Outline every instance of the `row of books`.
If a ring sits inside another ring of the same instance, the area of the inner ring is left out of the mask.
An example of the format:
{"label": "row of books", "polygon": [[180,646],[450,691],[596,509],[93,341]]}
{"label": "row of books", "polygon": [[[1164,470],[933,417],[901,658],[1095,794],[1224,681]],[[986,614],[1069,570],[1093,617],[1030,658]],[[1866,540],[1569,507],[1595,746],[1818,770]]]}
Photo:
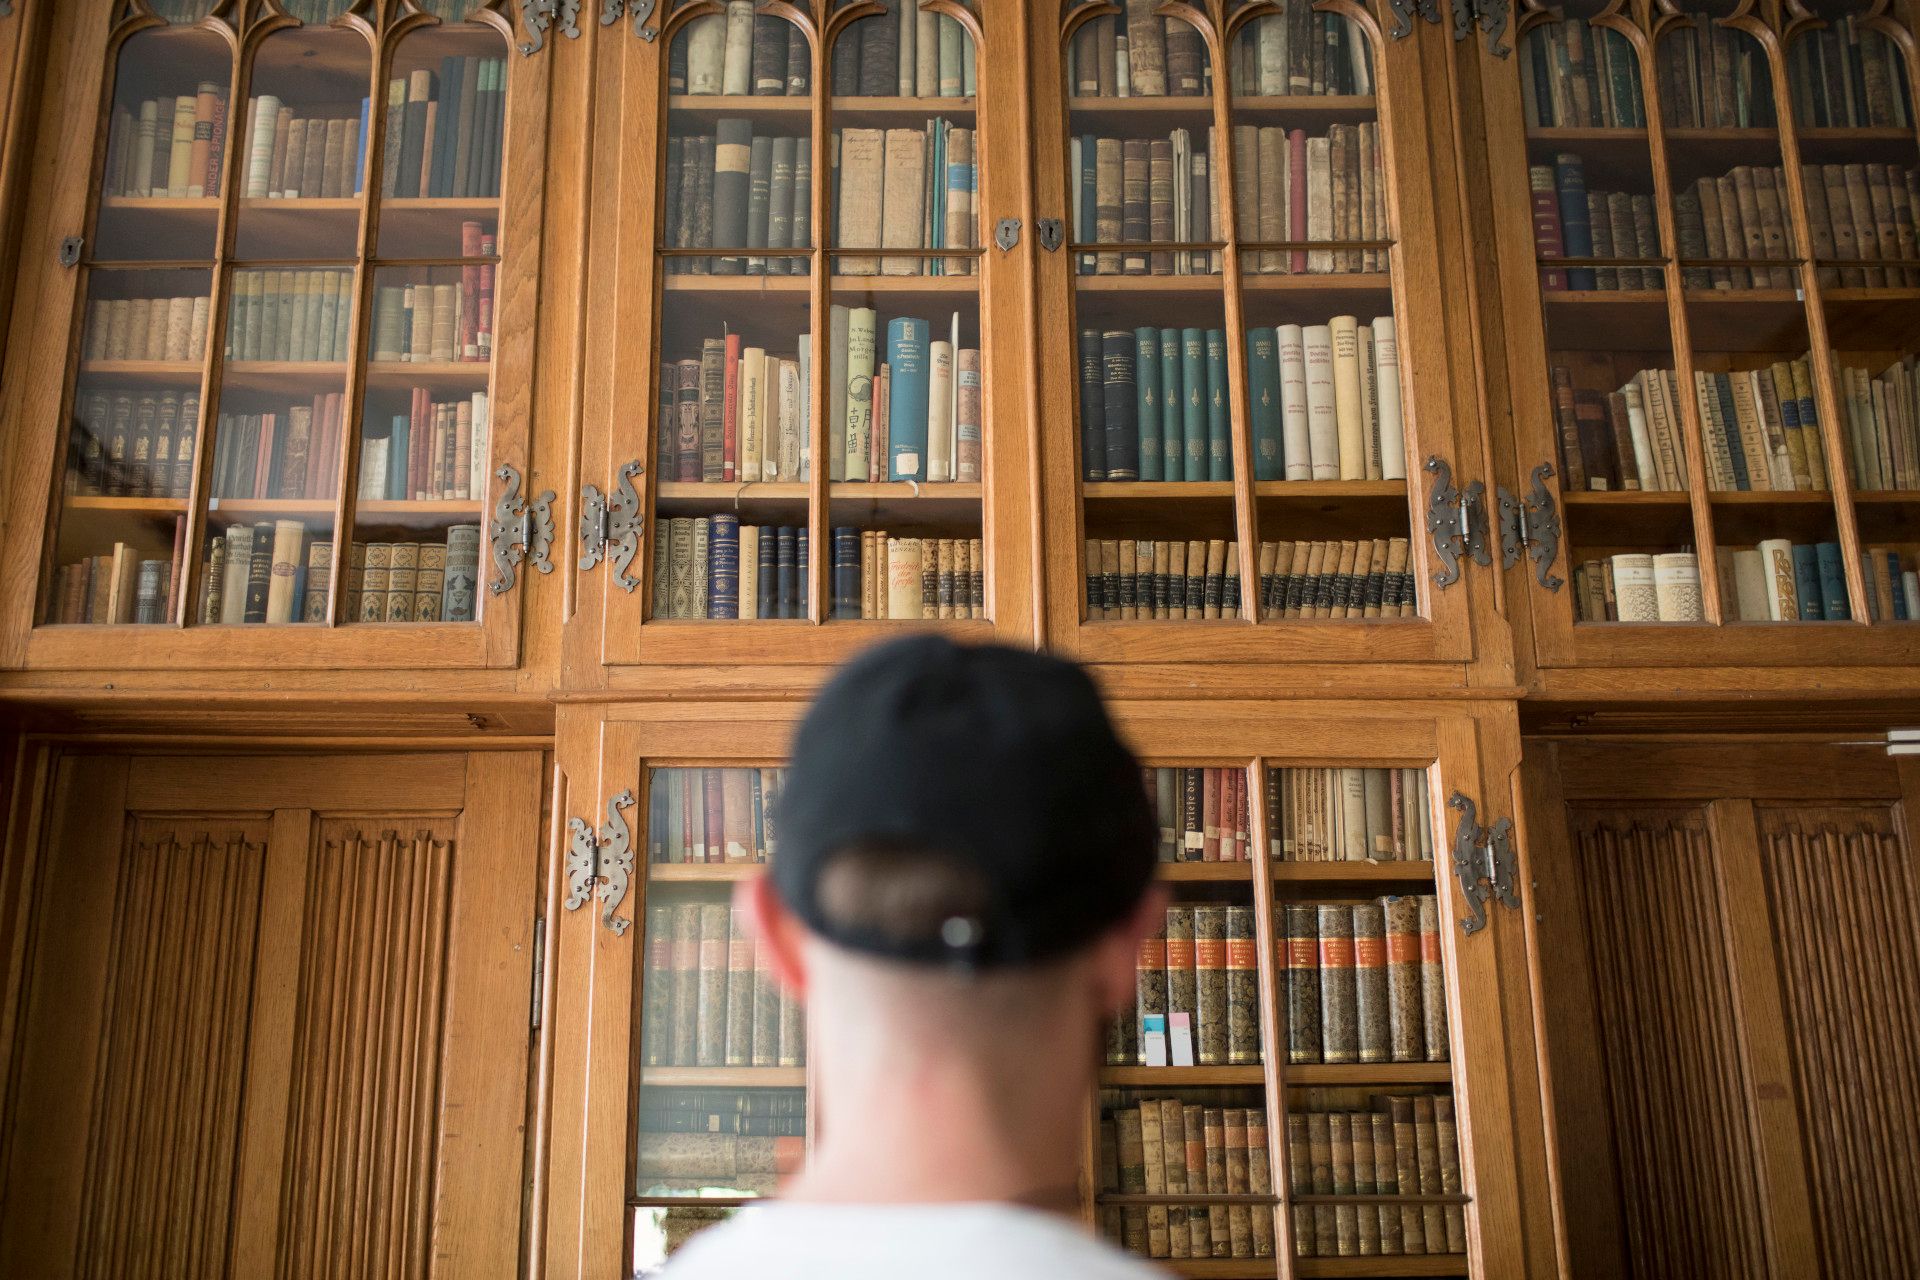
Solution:
{"label": "row of books", "polygon": [[1314,95],[1370,95],[1375,91],[1369,46],[1361,30],[1342,15],[1299,6],[1287,8],[1283,14],[1257,17],[1237,30],[1230,54],[1229,71],[1236,95],[1277,96]]}
{"label": "row of books", "polygon": [[[1191,130],[1175,127],[1165,139],[1109,138],[1080,133],[1069,137],[1068,174],[1072,205],[1073,239],[1078,244],[1185,243],[1222,240],[1221,219],[1214,201],[1209,150],[1195,147]],[[1221,270],[1220,252],[1208,249],[1138,250],[1079,254],[1076,267],[1081,274],[1215,275]]]}
{"label": "row of books", "polygon": [[1447,1061],[1448,1037],[1437,900],[1433,895],[1404,895],[1357,903],[1288,903],[1285,908],[1284,949],[1288,1060],[1293,1063],[1365,1063]]}
{"label": "row of books", "polygon": [[65,486],[69,494],[185,498],[189,494],[195,462],[200,400],[197,392],[164,391],[156,395],[91,391],[77,397]]}
{"label": "row of books", "polygon": [[983,543],[979,538],[890,537],[886,531],[837,526],[833,531],[832,591],[833,617],[841,619],[985,619]]}
{"label": "row of books", "polygon": [[1686,487],[1686,465],[1676,373],[1667,369],[1640,370],[1613,392],[1574,386],[1572,369],[1557,364],[1549,369],[1554,398],[1554,420],[1559,441],[1561,486],[1567,491],[1680,491]]}
{"label": "row of books", "polygon": [[722,902],[677,899],[670,904],[648,904],[645,972],[643,976],[641,1040],[644,1066],[763,1067],[804,1065],[805,1039],[800,1003],[774,981],[770,950],[757,946],[741,908]]}
{"label": "row of books", "polygon": [[[836,96],[971,97],[976,93],[977,51],[958,20],[942,15],[929,26],[929,16],[908,0],[881,0],[888,12],[859,20],[841,29],[830,52],[832,85]],[[693,80],[690,59],[689,84]]]}
{"label": "row of books", "polygon": [[749,1136],[802,1137],[806,1135],[806,1101],[804,1088],[766,1088],[746,1090],[704,1087],[666,1087],[654,1085],[642,1089],[637,1114],[639,1131],[657,1133],[704,1133]]}
{"label": "row of books", "polygon": [[799,1172],[805,1160],[805,1138],[792,1136],[737,1135],[722,1133],[681,1134],[639,1130],[636,1172],[640,1194],[667,1195],[686,1192],[766,1197],[775,1193],[781,1180]]}
{"label": "row of books", "polygon": [[811,48],[803,31],[783,18],[754,14],[751,0],[729,0],[725,13],[693,19],[673,41],[668,60],[668,94],[804,96],[810,88]]}
{"label": "row of books", "polygon": [[[1705,617],[1697,556],[1692,552],[1618,553],[1605,558],[1585,561],[1574,567],[1573,586],[1577,620],[1596,622],[1703,622]],[[1837,573],[1839,561],[1837,545],[1833,545],[1833,567]]]}
{"label": "row of books", "polygon": [[[421,278],[405,284],[381,284],[375,291],[372,334],[373,360],[389,362],[485,362],[491,359],[494,271],[492,264],[476,264],[455,268],[415,269]],[[483,238],[484,252],[491,252],[490,238]]]}
{"label": "row of books", "polygon": [[369,101],[301,103],[299,112],[272,94],[251,98],[247,123],[243,195],[248,198],[331,199],[360,195],[366,156]]}
{"label": "row of books", "polygon": [[1249,1065],[1262,1061],[1257,965],[1252,907],[1212,903],[1180,903],[1167,907],[1164,926],[1142,942],[1136,964],[1136,1011],[1118,1016],[1108,1030],[1106,1057],[1110,1065],[1189,1066]]}
{"label": "row of books", "polygon": [[233,272],[225,355],[229,361],[343,362],[347,357],[354,313],[353,272],[349,269],[290,268],[286,269],[240,269]]}
{"label": "row of books", "polygon": [[1857,490],[1920,490],[1920,359],[1910,354],[1873,376],[1867,368],[1844,366],[1837,368],[1839,397],[1845,409],[1852,478]]}
{"label": "row of books", "polygon": [[317,393],[310,404],[293,404],[269,413],[221,413],[216,424],[211,492],[218,499],[331,499],[338,488],[342,433],[345,428],[342,392]]}
{"label": "row of books", "polygon": [[102,194],[109,197],[201,198],[219,196],[226,125],[226,87],[218,82],[201,81],[195,93],[149,99],[114,110],[102,183]]}
{"label": "row of books", "polygon": [[[808,452],[810,335],[801,335],[798,356],[771,355],[763,347],[743,345],[742,335],[730,333],[701,341],[701,358],[664,362],[660,368],[660,419],[657,434],[658,474],[684,482],[731,483],[801,480],[809,471],[802,464]],[[835,314],[836,332],[842,332],[843,316]]]}
{"label": "row of books", "polygon": [[1807,491],[1827,488],[1822,445],[1807,372],[1808,356],[1795,361],[1779,361],[1766,368],[1722,373],[1698,371],[1695,376],[1709,486],[1717,491]]}
{"label": "row of books", "polygon": [[666,260],[669,274],[807,274],[811,259],[790,252],[812,248],[812,158],[810,137],[756,135],[750,121],[728,119],[718,122],[716,135],[670,135],[667,140],[661,245],[670,248],[765,249],[772,253],[677,257]]}
{"label": "row of books", "polygon": [[1142,776],[1159,830],[1158,857],[1163,862],[1248,861],[1252,853],[1246,775],[1243,769],[1216,767],[1146,767]]}
{"label": "row of books", "polygon": [[87,329],[83,350],[86,361],[125,360],[197,362],[206,348],[210,300],[205,294],[188,296],[93,299],[89,301]]}
{"label": "row of books", "polygon": [[413,388],[409,412],[390,415],[384,434],[379,433],[371,414],[363,424],[358,496],[363,499],[424,500],[483,500],[487,492],[491,426],[489,397],[478,391],[455,401],[435,402],[427,388]]}
{"label": "row of books", "polygon": [[[1069,47],[1067,81],[1073,95],[1082,97],[1202,96],[1212,94],[1214,73],[1198,30],[1190,23],[1157,15],[1152,0],[1127,0],[1124,18],[1098,18],[1080,25]],[[1370,95],[1374,90],[1368,42],[1358,27],[1342,16],[1303,8],[1280,15],[1258,17],[1238,30],[1226,68],[1235,96]]]}
{"label": "row of books", "polygon": [[1768,53],[1751,34],[1719,25],[1703,15],[1662,34],[1656,47],[1656,65],[1665,124],[1674,128],[1770,128],[1776,125]]}
{"label": "row of books", "polygon": [[[1771,538],[1753,548],[1719,549],[1724,619],[1745,622],[1842,621],[1851,619],[1840,545],[1832,540],[1811,544]],[[1623,553],[1582,562],[1574,570],[1576,618],[1591,622],[1704,622],[1697,556],[1691,552]],[[1920,577],[1897,549],[1875,546],[1863,552],[1862,570],[1871,622],[1920,620]]]}
{"label": "row of books", "polygon": [[[309,535],[302,520],[283,519],[246,525],[236,523],[209,541],[200,607],[201,623],[278,623],[327,621],[333,541],[326,532]],[[450,525],[442,542],[351,542],[343,589],[349,605],[343,616],[357,622],[470,622],[476,619],[480,529],[476,524]]]}
{"label": "row of books", "polygon": [[397,198],[490,198],[499,196],[507,68],[503,58],[446,56],[441,59],[439,72],[421,68],[389,81],[386,108],[382,195]]}
{"label": "row of books", "polygon": [[1915,571],[1920,561],[1911,552],[1904,555],[1897,549],[1871,545],[1864,553],[1863,568],[1869,619],[1874,622],[1893,621],[1920,621],[1920,574]]}
{"label": "row of books", "polygon": [[1900,287],[1920,284],[1920,265],[1901,267],[1898,262],[1920,260],[1920,246],[1916,246],[1915,223],[1920,220],[1920,169],[1885,163],[1802,165],[1809,217],[1809,235],[1816,260],[1832,264],[1818,268],[1822,285],[1849,287]]}
{"label": "row of books", "polygon": [[[1304,130],[1236,125],[1233,129],[1236,225],[1242,242],[1323,241],[1373,241],[1389,239],[1384,160],[1376,121],[1356,124],[1331,124],[1323,136],[1308,136]],[[1388,254],[1384,248],[1296,249],[1290,251],[1269,249],[1241,255],[1243,273],[1288,273],[1377,272],[1386,269]]]}
{"label": "row of books", "polygon": [[[1461,1196],[1463,1186],[1453,1099],[1445,1093],[1373,1096],[1366,1111],[1321,1104],[1287,1113],[1285,1131],[1288,1183],[1293,1196]],[[1295,1203],[1291,1209],[1295,1254],[1312,1257],[1385,1256],[1465,1253],[1466,1234],[1463,1204],[1430,1200],[1416,1203]]]}
{"label": "row of books", "polygon": [[177,550],[185,518],[176,519],[176,559],[145,558],[139,547],[116,540],[111,551],[58,566],[48,604],[48,622],[78,624],[159,624],[171,621],[176,600]]}
{"label": "row of books", "polygon": [[[1102,1095],[1100,1129],[1101,1192],[1136,1196],[1271,1195],[1273,1191],[1266,1112],[1260,1107],[1220,1106],[1232,1096],[1187,1090],[1165,1097],[1134,1098],[1116,1093]],[[1098,1210],[1102,1232],[1134,1254],[1153,1258],[1271,1258],[1276,1250],[1273,1206],[1242,1203],[1104,1205]]]}
{"label": "row of books", "polygon": [[1377,768],[1342,766],[1270,768],[1267,779],[1270,858],[1280,861],[1355,861],[1432,860],[1434,851],[1428,791],[1423,772],[1416,768]]}
{"label": "row of books", "polygon": [[1646,120],[1638,53],[1623,35],[1578,18],[1536,24],[1521,37],[1520,60],[1524,121],[1529,128],[1580,127],[1645,128]]}
{"label": "row of books", "polygon": [[1683,262],[1713,261],[1710,267],[1682,265],[1684,286],[1719,290],[1755,288],[1787,289],[1796,287],[1795,271],[1790,265],[1764,266],[1718,265],[1726,259],[1788,259],[1794,256],[1794,241],[1788,228],[1790,201],[1781,167],[1740,165],[1721,176],[1702,176],[1674,195],[1676,248]]}
{"label": "row of books", "polygon": [[650,776],[648,844],[650,862],[660,863],[767,862],[776,845],[772,815],[786,774],[783,768],[658,768]]}
{"label": "row of books", "polygon": [[1226,539],[1197,540],[1087,539],[1085,549],[1084,574],[1088,620],[1195,620],[1239,617],[1241,597],[1237,545]]}
{"label": "row of books", "polygon": [[1262,542],[1258,559],[1261,596],[1260,617],[1268,619],[1345,619],[1415,617],[1418,609],[1409,539],[1402,537],[1360,539]]}
{"label": "row of books", "polygon": [[[1397,338],[1391,316],[1364,322],[1340,315],[1324,325],[1257,327],[1247,333],[1248,388],[1256,480],[1369,480],[1405,478],[1405,445]],[[1225,330],[1139,328],[1135,330],[1081,330],[1079,372],[1083,479],[1090,481],[1232,479]]]}
{"label": "row of books", "polygon": [[1880,33],[1864,29],[1855,13],[1845,13],[1826,26],[1802,34],[1787,46],[1786,59],[1795,120],[1802,125],[1821,127],[1908,127],[1914,120],[1905,64],[1897,44]]}
{"label": "row of books", "polygon": [[[940,249],[968,250],[980,247],[977,204],[978,182],[974,130],[934,117],[922,129],[841,129],[830,138],[833,207],[836,211],[836,248]],[[971,258],[922,258],[894,255],[881,258],[836,258],[833,272],[848,275],[971,275]]]}
{"label": "row of books", "polygon": [[805,526],[743,526],[736,515],[721,514],[710,517],[669,517],[654,538],[654,617],[672,619],[736,619],[743,615],[763,619],[808,617],[808,533]]}
{"label": "row of books", "polygon": [[[1663,289],[1664,279],[1653,198],[1649,195],[1587,189],[1582,158],[1572,153],[1560,153],[1552,166],[1534,164],[1529,170],[1536,252],[1542,264],[1541,287],[1549,291]],[[1648,266],[1570,266],[1563,269],[1543,265],[1559,258],[1638,258],[1654,263]]]}

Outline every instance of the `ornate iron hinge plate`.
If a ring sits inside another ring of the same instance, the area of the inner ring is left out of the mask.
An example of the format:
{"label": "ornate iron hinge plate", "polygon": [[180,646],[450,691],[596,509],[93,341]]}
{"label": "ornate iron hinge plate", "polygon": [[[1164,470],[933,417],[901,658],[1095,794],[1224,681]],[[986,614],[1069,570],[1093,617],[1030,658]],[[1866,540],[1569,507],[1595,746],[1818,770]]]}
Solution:
{"label": "ornate iron hinge plate", "polygon": [[1001,218],[996,224],[994,238],[996,244],[1002,251],[1011,251],[1019,242],[1021,227],[1021,221],[1017,218]]}
{"label": "ornate iron hinge plate", "polygon": [[1459,580],[1461,558],[1466,557],[1485,567],[1492,565],[1488,544],[1483,482],[1474,481],[1463,491],[1454,485],[1450,465],[1436,454],[1428,458],[1423,467],[1438,478],[1429,498],[1426,527],[1443,567],[1433,575],[1436,586],[1444,588]]}
{"label": "ornate iron hinge plate", "polygon": [[1536,578],[1550,593],[1559,590],[1564,580],[1550,571],[1557,552],[1562,528],[1556,502],[1544,481],[1554,474],[1551,464],[1542,462],[1531,472],[1532,492],[1519,498],[1503,486],[1497,488],[1496,501],[1504,569],[1509,569],[1518,562],[1523,550],[1534,563]]}
{"label": "ornate iron hinge plate", "polygon": [[545,33],[557,22],[561,33],[571,39],[577,39],[580,33],[577,24],[581,0],[520,0],[521,18],[528,32],[528,39],[517,46],[522,56],[530,56],[544,48],[546,43]]}
{"label": "ornate iron hinge plate", "polygon": [[577,566],[583,571],[592,569],[604,559],[611,560],[613,581],[630,594],[640,583],[627,572],[638,550],[644,523],[640,514],[641,498],[630,480],[644,472],[638,459],[627,462],[620,468],[614,490],[604,496],[594,484],[582,485],[580,534],[581,553]]}
{"label": "ornate iron hinge plate", "polygon": [[599,21],[602,26],[610,25],[621,17],[623,13],[631,13],[633,32],[644,40],[650,42],[657,38],[658,30],[648,22],[656,7],[656,0],[603,0]]}
{"label": "ornate iron hinge plate", "polygon": [[520,496],[521,476],[510,464],[502,463],[494,473],[506,485],[497,503],[489,531],[490,550],[496,573],[489,581],[489,591],[497,595],[511,589],[517,581],[516,569],[523,558],[542,574],[551,573],[553,568],[549,555],[554,529],[550,506],[556,494],[550,489],[528,502]]}
{"label": "ornate iron hinge plate", "polygon": [[631,807],[636,799],[629,788],[611,797],[606,804],[607,819],[597,835],[582,818],[568,818],[569,840],[565,869],[569,894],[563,905],[567,911],[577,910],[596,895],[602,900],[601,924],[623,937],[633,922],[614,914],[627,895],[634,867],[630,828],[620,810]]}
{"label": "ornate iron hinge plate", "polygon": [[1461,920],[1462,931],[1470,936],[1485,927],[1488,919],[1487,904],[1491,898],[1515,910],[1521,905],[1517,885],[1517,859],[1512,843],[1512,819],[1500,818],[1489,828],[1479,824],[1475,802],[1457,790],[1450,796],[1448,806],[1460,814],[1451,846],[1452,868],[1469,912]]}

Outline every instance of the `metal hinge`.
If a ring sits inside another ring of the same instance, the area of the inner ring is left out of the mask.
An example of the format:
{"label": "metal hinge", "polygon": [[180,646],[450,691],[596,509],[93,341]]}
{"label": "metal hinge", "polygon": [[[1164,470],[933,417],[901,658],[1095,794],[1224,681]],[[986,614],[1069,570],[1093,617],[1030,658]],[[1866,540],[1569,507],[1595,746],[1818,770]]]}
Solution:
{"label": "metal hinge", "polygon": [[593,484],[582,485],[579,537],[582,545],[577,567],[583,571],[592,569],[604,559],[609,560],[614,583],[630,594],[640,583],[627,572],[638,550],[644,526],[640,496],[631,481],[644,472],[639,460],[631,460],[620,468],[613,490],[605,495]]}
{"label": "metal hinge", "polygon": [[603,0],[599,21],[602,26],[610,25],[619,19],[623,13],[630,12],[632,16],[632,29],[642,40],[650,42],[657,37],[658,31],[649,21],[656,6],[656,0]]}
{"label": "metal hinge", "polygon": [[523,558],[542,574],[552,573],[553,567],[548,555],[554,532],[551,507],[555,494],[550,489],[528,502],[520,496],[521,475],[511,464],[501,463],[494,473],[505,484],[489,528],[490,553],[497,573],[489,580],[489,590],[496,595],[511,589],[517,581],[516,569]]}
{"label": "metal hinge", "polygon": [[1021,230],[1021,220],[1017,218],[1001,218],[996,224],[994,238],[996,244],[1002,251],[1010,251],[1018,244]]}
{"label": "metal hinge", "polygon": [[542,1025],[544,1010],[543,988],[545,960],[544,952],[545,918],[536,915],[533,932],[531,1016],[531,1030],[537,1034]]}
{"label": "metal hinge", "polygon": [[597,894],[604,904],[600,920],[618,936],[624,936],[632,922],[615,914],[628,892],[634,865],[630,828],[619,810],[633,806],[636,798],[629,788],[610,798],[606,804],[607,821],[596,834],[583,818],[568,819],[569,841],[565,870],[568,893],[563,905],[569,911],[577,910]]}
{"label": "metal hinge", "polygon": [[1487,925],[1487,901],[1492,898],[1515,910],[1520,906],[1517,878],[1517,859],[1512,843],[1512,819],[1500,817],[1490,828],[1479,824],[1475,802],[1456,789],[1449,798],[1449,807],[1460,813],[1452,844],[1452,869],[1470,911],[1460,922],[1464,933],[1471,935]]}
{"label": "metal hinge", "polygon": [[581,0],[520,0],[521,18],[528,32],[528,39],[517,46],[522,56],[531,56],[546,46],[546,32],[557,23],[562,34],[571,39],[577,39],[580,33],[577,24]]}
{"label": "metal hinge", "polygon": [[1557,553],[1562,530],[1561,518],[1552,494],[1544,481],[1555,473],[1550,463],[1542,462],[1531,471],[1532,493],[1519,498],[1503,486],[1496,487],[1496,502],[1502,550],[1503,569],[1509,569],[1517,563],[1523,551],[1534,561],[1536,578],[1551,593],[1565,584],[1560,577],[1551,573],[1551,566]]}
{"label": "metal hinge", "polygon": [[1460,560],[1466,556],[1484,567],[1492,565],[1487,543],[1487,520],[1484,503],[1484,484],[1476,480],[1462,490],[1454,485],[1450,465],[1436,454],[1426,460],[1425,469],[1438,478],[1429,498],[1426,527],[1443,567],[1433,575],[1436,586],[1444,588],[1460,580]]}

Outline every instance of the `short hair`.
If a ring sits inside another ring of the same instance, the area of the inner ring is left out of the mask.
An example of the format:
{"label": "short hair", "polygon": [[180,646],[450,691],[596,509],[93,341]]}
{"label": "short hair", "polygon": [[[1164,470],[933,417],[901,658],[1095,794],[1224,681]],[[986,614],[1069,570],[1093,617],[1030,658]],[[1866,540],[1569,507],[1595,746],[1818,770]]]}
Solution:
{"label": "short hair", "polygon": [[915,844],[868,840],[833,853],[818,876],[815,901],[825,922],[837,935],[870,938],[887,946],[920,949],[967,942],[971,937],[954,938],[955,921],[973,925],[990,910],[990,887],[982,871],[970,863]]}

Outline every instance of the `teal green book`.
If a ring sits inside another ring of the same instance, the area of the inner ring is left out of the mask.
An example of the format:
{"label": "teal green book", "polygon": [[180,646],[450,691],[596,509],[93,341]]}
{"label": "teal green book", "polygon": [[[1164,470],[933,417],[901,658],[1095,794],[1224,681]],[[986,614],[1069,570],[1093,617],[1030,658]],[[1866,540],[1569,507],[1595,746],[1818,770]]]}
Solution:
{"label": "teal green book", "polygon": [[1799,619],[1803,621],[1820,620],[1828,616],[1825,612],[1817,553],[1814,544],[1792,544],[1790,553],[1794,575]]}
{"label": "teal green book", "polygon": [[1248,396],[1251,421],[1255,479],[1259,481],[1284,479],[1277,334],[1274,328],[1255,328],[1249,332],[1247,342]]}
{"label": "teal green book", "polygon": [[1208,329],[1205,336],[1205,353],[1207,386],[1206,421],[1209,479],[1217,481],[1232,480],[1229,390],[1225,331],[1221,329]]}
{"label": "teal green book", "polygon": [[924,318],[902,317],[890,321],[887,332],[889,386],[888,439],[890,480],[925,479],[928,419],[930,325]]}
{"label": "teal green book", "polygon": [[1840,621],[1851,620],[1840,545],[1836,542],[1824,541],[1815,545],[1819,593],[1825,620]]}
{"label": "teal green book", "polygon": [[1162,327],[1159,331],[1161,408],[1161,435],[1163,450],[1163,480],[1178,480],[1194,478],[1186,473],[1183,427],[1184,400],[1181,376],[1180,329]]}
{"label": "teal green book", "polygon": [[1185,479],[1192,481],[1203,481],[1209,478],[1207,454],[1206,332],[1197,328],[1184,328],[1181,332],[1182,408],[1182,432],[1185,443]]}
{"label": "teal green book", "polygon": [[1144,481],[1160,481],[1163,475],[1162,464],[1159,346],[1159,331],[1152,327],[1140,327],[1135,330],[1136,352],[1136,390],[1139,445],[1139,478]]}

